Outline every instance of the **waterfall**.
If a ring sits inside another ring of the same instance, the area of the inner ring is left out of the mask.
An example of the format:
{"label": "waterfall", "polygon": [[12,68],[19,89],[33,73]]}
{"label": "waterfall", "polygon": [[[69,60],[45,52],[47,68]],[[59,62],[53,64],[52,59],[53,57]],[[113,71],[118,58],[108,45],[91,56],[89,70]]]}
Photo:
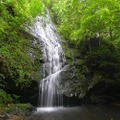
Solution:
{"label": "waterfall", "polygon": [[43,56],[44,63],[43,64],[43,78],[40,82],[39,97],[39,106],[44,107],[61,106],[62,106],[63,103],[62,92],[59,91],[60,79],[60,73],[64,66],[66,61],[65,58],[65,56],[62,48],[60,44],[61,39],[59,35],[56,33],[56,29],[48,13],[44,16],[37,16],[34,22],[34,24],[32,28],[32,33],[37,39],[38,37],[39,42],[41,45],[42,52]]}

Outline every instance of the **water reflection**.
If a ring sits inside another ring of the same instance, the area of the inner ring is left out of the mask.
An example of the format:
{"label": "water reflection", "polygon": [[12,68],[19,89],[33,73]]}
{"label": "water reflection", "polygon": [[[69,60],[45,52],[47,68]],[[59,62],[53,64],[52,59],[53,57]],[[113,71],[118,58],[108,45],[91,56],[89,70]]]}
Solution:
{"label": "water reflection", "polygon": [[38,108],[36,113],[35,113],[32,115],[30,120],[120,120],[120,109],[119,107],[109,106],[83,106],[79,107],[73,107],[65,108],[67,107],[51,108]]}

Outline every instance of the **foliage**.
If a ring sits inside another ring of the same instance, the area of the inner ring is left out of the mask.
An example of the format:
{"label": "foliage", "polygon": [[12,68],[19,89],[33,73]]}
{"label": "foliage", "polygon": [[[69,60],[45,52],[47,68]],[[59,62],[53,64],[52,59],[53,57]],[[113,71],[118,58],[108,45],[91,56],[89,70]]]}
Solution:
{"label": "foliage", "polygon": [[74,41],[72,40],[77,40],[78,42],[83,39],[87,39],[96,36],[103,37],[101,38],[113,40],[118,39],[119,35],[120,28],[119,24],[120,20],[120,11],[119,13],[120,8],[120,4],[118,0],[83,0],[77,0],[79,1],[73,0],[59,0],[59,2],[55,3],[54,4],[52,8],[54,12],[55,16],[54,14],[55,18],[57,15],[57,21],[58,29],[63,36],[66,40],[71,40],[72,43]]}
{"label": "foliage", "polygon": [[[85,40],[81,41],[79,49],[81,58],[81,62],[78,64],[79,63],[75,63],[75,65],[79,72],[83,74],[85,76],[85,80],[81,83],[81,87],[84,86],[81,91],[82,91],[85,89],[87,91],[84,91],[84,95],[86,95],[89,93],[91,96],[90,98],[92,102],[94,101],[98,102],[99,104],[100,100],[102,102],[118,101],[118,100],[120,97],[119,91],[120,85],[120,52],[118,48],[116,48],[112,42],[109,42],[105,40],[101,40],[101,44],[99,46],[99,40],[91,39],[92,40]],[[93,43],[94,40],[97,42]],[[91,48],[89,46],[90,44]],[[86,80],[86,83],[83,83],[85,82]],[[94,98],[95,98],[97,99],[95,100]],[[95,97],[91,97],[93,96]]]}
{"label": "foliage", "polygon": [[6,98],[7,100],[11,102],[14,97],[9,95],[10,94],[18,94],[17,92],[24,89],[29,87],[31,85],[32,81],[36,79],[33,74],[38,71],[38,66],[35,70],[34,67],[36,67],[36,66],[30,57],[28,53],[30,49],[31,39],[35,39],[26,31],[27,28],[30,24],[33,18],[37,17],[35,16],[42,13],[43,4],[42,1],[38,0],[1,0],[0,3],[0,51],[0,88],[5,90],[4,92],[1,90],[0,94],[2,94],[3,99],[1,99],[1,102],[7,102]]}
{"label": "foliage", "polygon": [[[75,44],[78,52],[73,52],[75,65],[78,70],[79,73],[83,74],[84,77],[85,75],[85,80],[81,81],[81,90],[83,94],[83,96],[87,94],[92,94],[91,99],[97,98],[102,100],[99,101],[103,101],[105,100],[100,99],[105,97],[108,99],[114,95],[115,99],[120,99],[119,89],[120,85],[120,30],[120,4],[119,0],[58,0],[60,1],[55,0],[51,8],[51,10],[53,17],[54,22],[55,22],[58,29],[58,32],[62,35],[63,39],[68,40],[69,45],[70,43]],[[104,96],[99,96],[99,95],[103,95]]]}
{"label": "foliage", "polygon": [[4,90],[0,89],[0,103],[6,103],[6,104],[17,101],[18,97],[19,96],[7,94]]}
{"label": "foliage", "polygon": [[88,49],[89,47],[87,43],[88,42],[83,41],[82,43],[81,41],[81,49],[80,47],[81,56],[83,57],[84,63],[87,67],[90,72],[94,75],[96,73],[97,73],[101,74],[104,79],[106,79],[110,80],[105,82],[109,82],[111,80],[114,82],[118,82],[120,78],[119,74],[120,68],[120,53],[111,42],[106,41],[102,40],[100,45],[98,44],[96,44],[92,45],[92,51],[91,51]]}

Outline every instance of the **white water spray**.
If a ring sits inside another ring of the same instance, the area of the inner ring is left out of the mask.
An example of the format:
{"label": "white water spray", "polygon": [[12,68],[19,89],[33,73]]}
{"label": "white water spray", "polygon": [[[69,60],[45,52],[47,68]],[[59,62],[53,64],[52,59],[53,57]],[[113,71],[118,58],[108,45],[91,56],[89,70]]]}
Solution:
{"label": "white water spray", "polygon": [[47,15],[43,17],[44,16],[37,16],[35,22],[34,21],[34,25],[32,28],[32,33],[39,41],[41,45],[43,56],[44,63],[43,66],[43,78],[40,83],[39,100],[39,106],[44,107],[61,106],[62,106],[63,102],[62,93],[61,94],[59,90],[60,77],[60,73],[66,62],[63,50],[60,44],[61,39],[60,38],[58,34],[56,33],[56,29],[50,18],[49,14],[47,14]]}

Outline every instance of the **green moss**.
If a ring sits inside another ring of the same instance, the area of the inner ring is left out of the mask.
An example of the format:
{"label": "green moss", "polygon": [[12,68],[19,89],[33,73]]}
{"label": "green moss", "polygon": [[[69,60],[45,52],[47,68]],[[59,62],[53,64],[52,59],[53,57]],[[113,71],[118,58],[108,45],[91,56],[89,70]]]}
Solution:
{"label": "green moss", "polygon": [[62,45],[65,55],[67,58],[71,58],[71,55],[70,50],[67,44],[66,43],[62,43]]}
{"label": "green moss", "polygon": [[4,104],[0,104],[0,114],[7,113],[13,114],[16,115],[25,115],[27,111],[28,110],[33,108],[34,107],[30,104],[6,104],[8,105]]}

